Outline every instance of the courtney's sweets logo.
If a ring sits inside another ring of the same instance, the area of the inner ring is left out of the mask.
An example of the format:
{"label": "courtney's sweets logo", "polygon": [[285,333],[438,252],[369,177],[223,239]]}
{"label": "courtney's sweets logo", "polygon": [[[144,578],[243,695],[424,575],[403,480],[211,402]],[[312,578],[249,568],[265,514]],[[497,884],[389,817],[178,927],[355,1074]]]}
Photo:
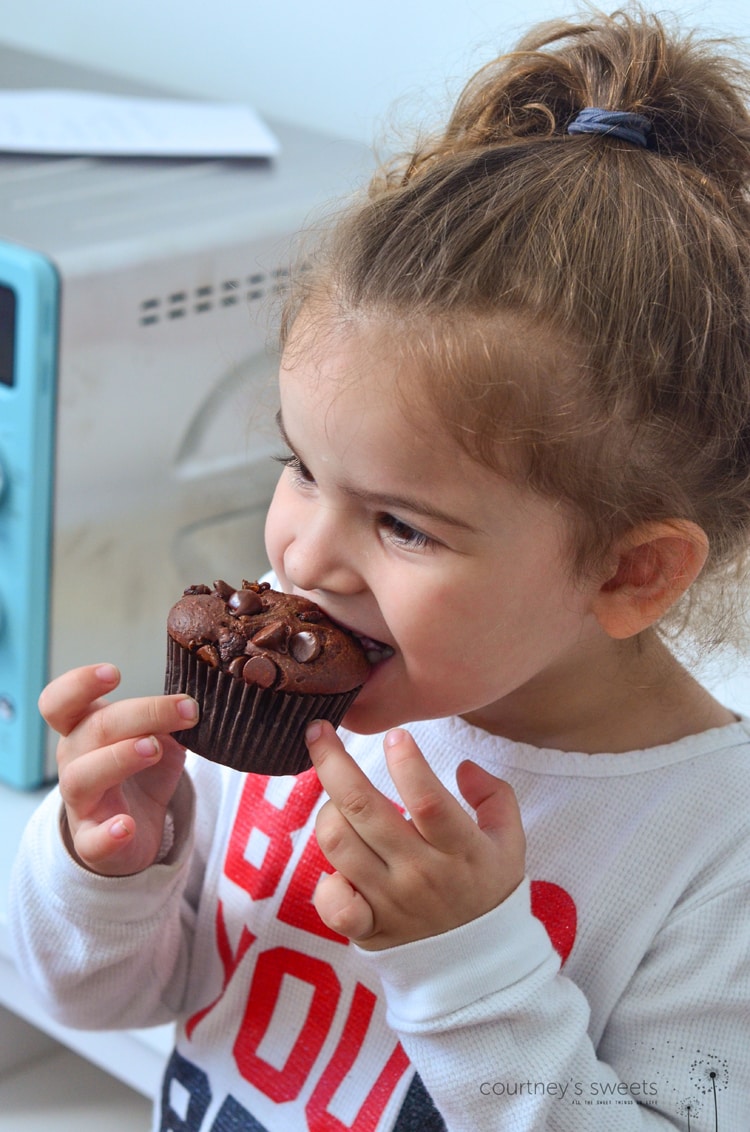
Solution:
{"label": "courtney's sweets logo", "polygon": [[654,1046],[647,1050],[654,1056],[650,1068],[655,1080],[626,1081],[622,1080],[506,1080],[482,1081],[477,1088],[484,1097],[497,1099],[547,1098],[552,1101],[581,1106],[637,1104],[644,1107],[657,1107],[666,1114],[678,1115],[686,1119],[688,1132],[721,1132],[726,1123],[725,1103],[730,1087],[730,1069],[728,1060],[709,1049],[692,1049],[666,1040],[661,1050]]}
{"label": "courtney's sweets logo", "polygon": [[544,1096],[554,1098],[579,1100],[583,1098],[592,1099],[620,1099],[625,1098],[642,1102],[657,1096],[658,1088],[656,1082],[592,1081],[588,1082],[576,1081],[504,1081],[482,1082],[479,1087],[481,1095],[502,1097]]}

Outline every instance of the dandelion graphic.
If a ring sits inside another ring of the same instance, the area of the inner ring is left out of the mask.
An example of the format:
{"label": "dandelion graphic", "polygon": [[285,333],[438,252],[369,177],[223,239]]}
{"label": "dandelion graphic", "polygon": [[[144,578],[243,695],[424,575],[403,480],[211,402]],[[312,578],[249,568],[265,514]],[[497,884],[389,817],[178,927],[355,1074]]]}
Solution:
{"label": "dandelion graphic", "polygon": [[685,1098],[678,1103],[677,1110],[678,1115],[687,1116],[687,1132],[691,1132],[691,1121],[699,1116],[701,1107],[699,1100],[694,1096],[690,1096]]}
{"label": "dandelion graphic", "polygon": [[718,1117],[718,1099],[717,1094],[728,1087],[728,1062],[712,1053],[706,1053],[695,1059],[690,1066],[690,1077],[691,1083],[699,1092],[713,1103],[715,1132],[719,1132]]}

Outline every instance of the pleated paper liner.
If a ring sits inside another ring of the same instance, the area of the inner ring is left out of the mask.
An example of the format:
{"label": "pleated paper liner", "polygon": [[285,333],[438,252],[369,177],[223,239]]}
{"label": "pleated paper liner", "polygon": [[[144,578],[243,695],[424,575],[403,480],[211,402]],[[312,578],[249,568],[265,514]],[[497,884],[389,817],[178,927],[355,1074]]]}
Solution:
{"label": "pleated paper liner", "polygon": [[312,766],[304,741],[306,725],[314,719],[328,719],[336,728],[360,691],[359,687],[345,693],[322,695],[289,693],[260,688],[211,666],[169,637],[164,694],[185,693],[196,699],[201,711],[199,722],[192,728],[172,733],[179,742],[203,757],[241,771],[271,775],[299,774]]}

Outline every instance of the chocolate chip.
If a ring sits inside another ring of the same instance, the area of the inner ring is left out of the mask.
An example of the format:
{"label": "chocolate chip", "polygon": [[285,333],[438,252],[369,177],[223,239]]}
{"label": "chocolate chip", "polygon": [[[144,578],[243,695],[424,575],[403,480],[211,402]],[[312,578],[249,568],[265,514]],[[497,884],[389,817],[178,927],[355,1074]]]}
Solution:
{"label": "chocolate chip", "polygon": [[320,609],[311,609],[298,612],[296,617],[301,621],[311,623],[322,621],[324,615]]}
{"label": "chocolate chip", "polygon": [[255,646],[269,649],[279,652],[286,652],[289,630],[285,623],[281,621],[275,621],[270,623],[253,635],[252,642]]}
{"label": "chocolate chip", "polygon": [[227,605],[235,615],[240,616],[253,614],[258,612],[263,608],[263,604],[258,593],[250,589],[243,589],[232,593],[227,600]]}
{"label": "chocolate chip", "polygon": [[187,587],[184,591],[184,596],[203,595],[209,594],[212,592],[210,588],[203,584],[198,584]]}
{"label": "chocolate chip", "polygon": [[247,660],[242,671],[243,678],[248,685],[256,685],[262,688],[270,688],[275,682],[277,675],[277,667],[269,657],[261,656],[254,656]]}
{"label": "chocolate chip", "polygon": [[231,586],[226,582],[220,579],[215,581],[214,582],[214,590],[218,593],[220,597],[226,601],[235,591],[233,586]]}
{"label": "chocolate chip", "polygon": [[242,677],[243,671],[248,659],[244,656],[236,656],[229,664],[227,668],[228,673],[237,678]]}
{"label": "chocolate chip", "polygon": [[212,644],[205,644],[198,649],[196,655],[203,661],[213,667],[219,667],[220,663],[219,651]]}
{"label": "chocolate chip", "polygon": [[289,642],[289,652],[298,663],[308,663],[315,659],[321,652],[322,644],[318,636],[313,632],[303,630],[292,635]]}

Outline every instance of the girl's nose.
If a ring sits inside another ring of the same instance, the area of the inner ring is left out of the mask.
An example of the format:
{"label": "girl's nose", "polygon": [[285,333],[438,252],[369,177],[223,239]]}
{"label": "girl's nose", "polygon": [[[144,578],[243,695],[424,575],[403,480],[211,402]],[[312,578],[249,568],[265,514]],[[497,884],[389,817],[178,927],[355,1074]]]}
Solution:
{"label": "girl's nose", "polygon": [[331,515],[324,518],[318,515],[314,521],[306,523],[289,542],[284,553],[284,569],[287,577],[295,589],[310,593],[315,591],[342,594],[355,594],[363,588],[363,581],[358,570],[352,541]]}

